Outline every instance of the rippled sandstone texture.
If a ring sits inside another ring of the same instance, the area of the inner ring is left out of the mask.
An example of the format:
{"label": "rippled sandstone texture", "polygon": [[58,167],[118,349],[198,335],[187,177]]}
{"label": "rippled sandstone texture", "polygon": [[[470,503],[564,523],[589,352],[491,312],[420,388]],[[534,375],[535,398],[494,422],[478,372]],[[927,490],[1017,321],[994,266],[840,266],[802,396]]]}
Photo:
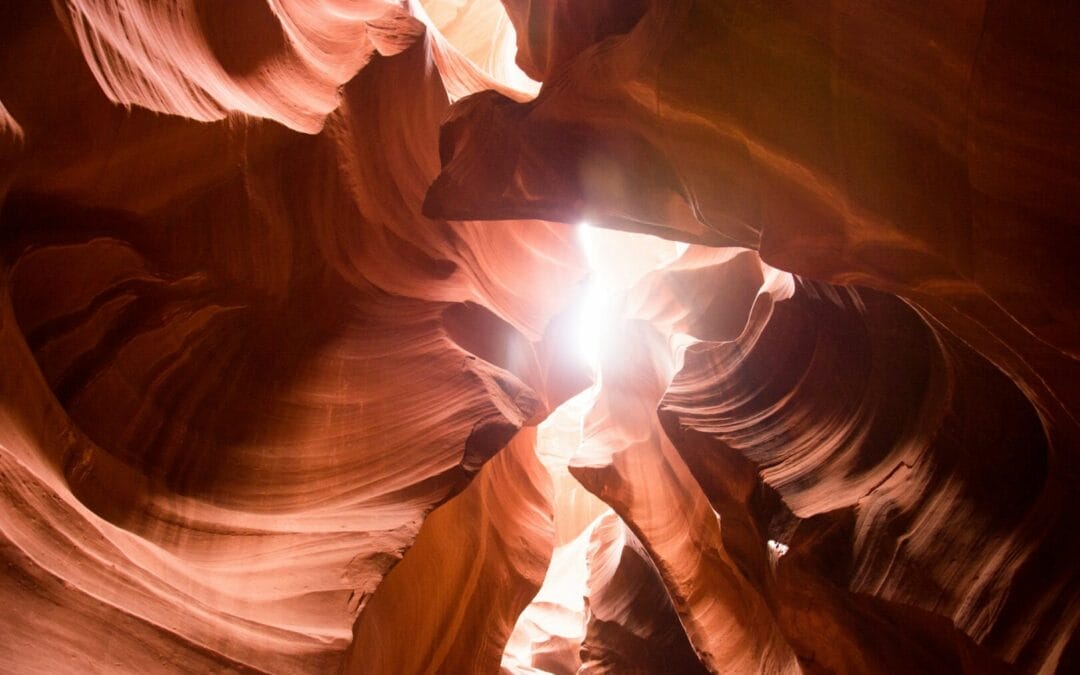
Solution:
{"label": "rippled sandstone texture", "polygon": [[[1073,2],[637,1],[53,0],[0,6],[0,671],[22,672],[690,673],[1071,672],[1080,669],[1080,546],[1073,532],[1080,513],[1080,345],[1076,234],[1080,171],[1080,8]],[[694,244],[688,248],[607,232],[583,249],[572,225],[580,221]],[[592,365],[580,354],[580,322],[601,317],[608,337]],[[589,303],[604,280],[604,311]]]}

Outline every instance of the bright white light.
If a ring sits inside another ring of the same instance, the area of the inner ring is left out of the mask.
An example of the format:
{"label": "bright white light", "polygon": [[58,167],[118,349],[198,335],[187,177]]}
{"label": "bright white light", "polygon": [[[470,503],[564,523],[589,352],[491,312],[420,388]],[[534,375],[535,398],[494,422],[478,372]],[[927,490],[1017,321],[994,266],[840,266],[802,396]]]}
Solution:
{"label": "bright white light", "polygon": [[577,235],[586,259],[587,264],[590,270],[594,270],[595,266],[595,259],[596,255],[591,224],[586,221],[581,221],[577,227]]}
{"label": "bright white light", "polygon": [[787,553],[790,548],[786,545],[771,539],[766,542],[769,548],[777,557],[781,557]]}
{"label": "bright white light", "polygon": [[652,271],[665,268],[688,251],[690,245],[641,234],[594,227],[584,221],[578,224],[577,235],[590,272],[578,324],[578,343],[580,352],[593,371],[598,373],[601,356],[616,346],[623,299],[645,275]]}
{"label": "bright white light", "polygon": [[582,356],[595,374],[599,372],[600,356],[607,347],[609,342],[612,320],[612,290],[605,283],[604,276],[598,268],[596,256],[597,254],[591,226],[585,222],[578,225],[578,234],[590,271],[590,276],[585,289],[585,296],[581,306],[581,314],[578,321],[578,347]]}
{"label": "bright white light", "polygon": [[609,293],[596,278],[591,278],[587,285],[578,326],[578,346],[583,357],[595,373],[599,370],[600,357],[609,342],[611,318],[611,306]]}

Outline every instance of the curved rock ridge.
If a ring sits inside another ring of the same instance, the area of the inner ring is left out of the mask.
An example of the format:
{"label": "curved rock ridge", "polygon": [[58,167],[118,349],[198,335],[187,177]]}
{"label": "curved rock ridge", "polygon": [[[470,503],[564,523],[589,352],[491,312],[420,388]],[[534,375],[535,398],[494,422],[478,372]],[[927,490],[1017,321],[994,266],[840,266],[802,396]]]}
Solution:
{"label": "curved rock ridge", "polygon": [[496,458],[486,464],[465,491],[429,515],[413,547],[383,582],[358,621],[345,672],[366,673],[441,672],[496,672],[515,620],[540,587],[554,547],[552,485],[535,452],[536,428],[523,429]]}
{"label": "curved rock ridge", "polygon": [[[435,26],[419,2],[386,0],[331,0],[239,0],[223,3],[200,0],[52,0],[57,14],[76,40],[100,88],[113,102],[202,121],[220,120],[233,113],[274,120],[299,132],[318,133],[327,115],[340,107],[339,89],[376,55],[391,56],[399,53],[425,35],[425,26]],[[433,55],[455,98],[475,90],[494,88],[521,99],[513,84],[532,85],[512,69],[512,55],[504,48],[485,54],[491,37],[463,34],[456,24],[462,18],[444,11],[437,13],[465,53],[435,30]],[[504,43],[514,33],[499,2],[476,2],[468,13],[470,19],[483,17],[486,23],[501,27]],[[439,10],[442,3],[428,3]]]}
{"label": "curved rock ridge", "polygon": [[581,444],[584,417],[596,399],[597,387],[593,386],[559,406],[537,429],[536,455],[547,471],[552,487],[552,513],[555,532],[554,546],[542,585],[518,617],[501,657],[501,671],[508,673],[577,673],[582,666],[582,645],[586,632],[586,602],[590,595],[588,585],[593,533],[597,525],[611,510],[576,481],[568,470],[568,462]]}
{"label": "curved rock ridge", "polygon": [[[1042,13],[1013,2],[965,3],[943,10],[937,5],[819,1],[785,6],[681,0],[605,6],[633,27],[628,33],[592,33],[593,44],[568,51],[535,100],[521,105],[488,91],[458,103],[442,131],[443,171],[427,195],[425,214],[461,218],[540,218],[621,228],[702,243],[759,248],[765,261],[781,269],[831,283],[868,285],[913,300],[1012,376],[1047,399],[1066,397],[1066,409],[1075,406],[1078,347],[1076,278],[1071,272],[1080,146],[1076,117],[1080,54],[1070,32],[1080,19],[1075,6],[1049,1]],[[555,23],[572,21],[574,3],[507,3],[520,35],[528,35],[531,6]]]}
{"label": "curved rock ridge", "polygon": [[[56,11],[74,35],[99,86],[112,101],[204,121],[221,119],[231,112],[273,119],[300,131],[318,132],[323,118],[338,106],[337,88],[351,78],[376,52],[386,55],[396,53],[424,30],[398,3],[381,0],[321,3],[308,0],[246,0],[224,3],[171,0],[156,3],[145,0],[55,0]],[[245,26],[238,37],[236,26]]]}
{"label": "curved rock ridge", "polygon": [[[677,368],[678,353],[691,339],[685,330],[716,339],[735,339],[743,329],[754,298],[763,293],[786,298],[792,290],[790,276],[765,267],[752,251],[696,249],[651,238],[581,227],[580,232],[592,274],[584,305],[596,320],[583,322],[582,342],[595,341],[598,384],[562,406],[541,425],[539,451],[556,484],[555,521],[561,535],[543,586],[521,617],[504,654],[503,669],[512,672],[601,672],[633,666],[644,672],[663,672],[664,660],[688,668],[703,669],[681,626],[685,623],[699,651],[712,668],[774,667],[774,659],[791,661],[782,644],[761,645],[755,633],[764,626],[767,635],[771,630],[759,599],[723,557],[714,516],[684,471],[672,481],[661,467],[682,465],[660,433],[654,410],[660,394]],[[573,476],[633,527],[645,528],[644,546],[624,555],[626,538],[619,520],[610,510],[598,512],[577,494],[581,487],[564,481]],[[679,541],[672,531],[685,523],[717,536],[693,543]],[[723,288],[715,306],[706,301],[709,288]],[[694,509],[704,507],[708,515],[702,526]],[[662,581],[673,583],[674,608]],[[645,643],[656,649],[651,657],[642,658]],[[740,604],[759,607],[746,616]],[[658,573],[647,555],[657,556]],[[589,613],[595,597],[599,614]]]}
{"label": "curved rock ridge", "polygon": [[556,547],[542,587],[519,618],[502,659],[503,673],[600,673],[607,672],[662,673],[666,672],[707,673],[690,645],[662,581],[643,548],[614,512],[607,508],[572,541]]}
{"label": "curved rock ridge", "polygon": [[584,641],[580,673],[683,673],[687,675],[707,673],[688,641],[661,580],[647,553],[626,526],[613,514],[607,514],[594,530],[590,541],[588,595],[588,629]]}
{"label": "curved rock ridge", "polygon": [[[494,88],[512,88],[508,94],[513,98],[525,98],[520,95],[534,96],[541,84],[528,76],[515,62],[516,35],[514,25],[510,20],[502,3],[498,0],[470,0],[447,2],[440,0],[421,2],[423,14],[415,4],[412,9],[423,20],[437,27],[437,33],[448,41],[464,59],[464,64],[471,70],[476,66],[495,80]],[[452,87],[448,87],[452,100],[459,98]],[[477,91],[475,86],[460,95]],[[455,50],[444,50],[447,55],[455,54]],[[440,70],[445,72],[447,66],[440,65]]]}
{"label": "curved rock ridge", "polygon": [[1080,15],[1076,3],[721,0],[59,0],[0,4],[0,638],[0,672],[713,673],[1065,673],[1080,670],[1080,541],[1071,533],[1080,509],[1080,332],[1074,224],[1080,184]]}
{"label": "curved rock ridge", "polygon": [[577,3],[564,0],[504,0],[502,4],[516,27],[516,62],[528,76],[538,81],[548,81],[567,62],[589,46],[607,37],[628,32],[641,17],[647,4],[640,0],[616,2],[608,0],[588,3]]}
{"label": "curved rock ridge", "polygon": [[[721,518],[725,543],[769,600],[784,632],[804,663],[827,672],[985,671],[995,657],[1037,670],[1053,664],[1024,662],[1025,643],[1073,633],[1076,619],[1075,579],[1067,567],[1053,572],[1054,550],[1063,545],[1055,533],[1071,516],[1060,487],[1050,477],[1049,441],[1035,409],[1012,382],[963,343],[927,324],[912,307],[880,293],[803,283],[792,300],[755,307],[756,319],[738,341],[695,345],[660,407],[664,426]],[[1027,574],[1043,574],[1040,591],[1027,594],[1023,607],[1007,602],[1012,588]],[[866,631],[876,623],[893,636],[883,643]]]}
{"label": "curved rock ridge", "polygon": [[[585,418],[585,433],[570,461],[570,472],[625,520],[655,564],[696,652],[709,670],[744,672],[1008,672],[1010,663],[1032,671],[1053,669],[1077,622],[1075,566],[1065,562],[1073,546],[1055,536],[1076,513],[1068,488],[1052,475],[1072,453],[1067,427],[1050,427],[1024,391],[978,353],[908,305],[880,292],[792,280],[765,267],[751,251],[691,248],[672,260],[647,243],[642,259],[629,236],[599,232],[589,247],[592,272],[617,285],[614,337],[600,357],[600,387]],[[607,644],[583,645],[581,662],[620,641],[609,633]],[[1030,589],[1022,606],[1009,601],[1017,582]],[[677,337],[690,331],[709,340],[688,345]]]}
{"label": "curved rock ridge", "polygon": [[[694,327],[701,335],[717,340],[735,340],[743,331],[756,297],[786,298],[792,290],[789,275],[775,275],[750,251],[683,248],[669,242],[620,233],[598,233],[603,243],[590,259],[594,274],[610,281],[613,294],[610,337],[599,359],[599,386],[594,403],[585,415],[582,441],[569,462],[569,472],[597,497],[609,504],[635,535],[657,569],[681,623],[702,664],[711,672],[796,672],[795,656],[783,639],[764,600],[726,552],[718,517],[659,424],[656,409],[670,382],[681,367],[682,353],[696,339],[685,332]],[[695,289],[713,287],[719,279],[727,289],[722,313],[700,301]],[[634,273],[624,272],[628,260],[654,260]],[[656,254],[666,245],[675,255]],[[589,647],[601,654],[602,644]]]}
{"label": "curved rock ridge", "polygon": [[660,427],[655,409],[677,367],[667,340],[653,326],[639,321],[622,327],[627,340],[620,363],[607,365],[601,375],[604,381],[602,392],[586,419],[586,437],[578,454],[571,460],[570,471],[586,488],[608,503],[631,528],[656,565],[690,639],[705,666],[712,672],[794,672],[794,656],[783,641],[765,604],[725,551],[718,520],[704,495]]}
{"label": "curved rock ridge", "polygon": [[[589,382],[580,362],[559,357],[567,328],[558,319],[584,270],[570,229],[547,223],[506,223],[499,233],[469,222],[435,222],[419,217],[420,201],[438,166],[436,134],[449,101],[436,62],[437,41],[414,35],[396,56],[376,56],[345,86],[323,132],[310,137],[257,121],[205,125],[110,107],[85,72],[63,70],[77,55],[56,27],[40,23],[37,37],[55,40],[56,57],[21,68],[55,72],[85,104],[84,110],[52,108],[25,95],[13,97],[11,117],[28,119],[2,212],[4,384],[3,401],[5,591],[3,668],[63,671],[91,668],[307,672],[337,669],[353,641],[353,624],[384,575],[412,544],[427,513],[454,494],[525,424],[533,424]],[[64,129],[85,112],[88,134],[67,144]],[[37,635],[63,645],[43,655]],[[68,602],[75,611],[66,617],[49,606]],[[507,634],[518,612],[504,607]],[[403,82],[413,104],[402,110]],[[541,279],[550,293],[532,292]],[[9,56],[27,46],[13,41]],[[489,651],[497,664],[502,644]]]}
{"label": "curved rock ridge", "polygon": [[[577,537],[554,548],[542,585],[518,617],[502,653],[500,673],[508,674],[553,674],[576,673],[581,670],[583,643],[586,633],[586,603],[588,592],[590,540],[597,519],[579,533]],[[554,515],[557,529],[566,512],[565,505],[555,502]],[[556,485],[556,495],[562,486]]]}
{"label": "curved rock ridge", "polygon": [[[536,100],[521,105],[486,91],[455,105],[441,135],[443,170],[425,198],[425,214],[461,217],[540,217],[652,233],[686,241],[755,248],[770,264],[818,281],[869,286],[906,298],[914,309],[883,318],[873,355],[853,362],[837,352],[822,373],[815,406],[796,404],[799,368],[780,381],[774,357],[747,379],[746,397],[775,381],[772,405],[793,416],[765,408],[730,422],[751,459],[789,439],[785,457],[760,468],[801,517],[857,506],[859,528],[851,534],[855,576],[841,584],[942,615],[995,656],[1026,671],[1052,671],[1059,662],[1075,663],[1077,606],[1076,542],[1062,533],[1077,513],[1078,379],[1075,275],[1071,274],[1080,141],[1075,91],[1080,91],[1079,55],[1068,33],[1078,20],[1074,8],[1048,2],[1042,15],[1013,3],[975,3],[947,10],[889,3],[803,3],[799,7],[685,1],[625,9],[630,32],[599,35],[558,60]],[[943,641],[922,668],[988,667],[961,636]],[[700,386],[725,391],[728,367],[702,372]],[[833,400],[853,378],[871,398],[842,404]],[[784,358],[806,348],[811,335],[802,331],[780,350]],[[888,368],[892,348],[909,351],[912,366]],[[979,447],[1004,467],[966,464]],[[568,7],[554,1],[542,5],[548,16],[570,17]],[[508,3],[521,36],[531,16]],[[915,613],[908,623],[934,623]],[[870,664],[845,664],[853,672]]]}

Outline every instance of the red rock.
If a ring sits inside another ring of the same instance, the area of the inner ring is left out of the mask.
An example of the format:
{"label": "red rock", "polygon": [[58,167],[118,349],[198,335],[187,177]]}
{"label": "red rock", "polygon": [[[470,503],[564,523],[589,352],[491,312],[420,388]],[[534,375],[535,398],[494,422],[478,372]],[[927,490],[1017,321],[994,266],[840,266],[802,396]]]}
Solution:
{"label": "red rock", "polygon": [[487,0],[59,0],[0,7],[0,670],[5,672],[736,673],[1073,672],[1080,668],[1080,544],[1071,532],[1080,510],[1080,333],[1074,228],[1080,184],[1080,14],[1070,2],[807,2]]}

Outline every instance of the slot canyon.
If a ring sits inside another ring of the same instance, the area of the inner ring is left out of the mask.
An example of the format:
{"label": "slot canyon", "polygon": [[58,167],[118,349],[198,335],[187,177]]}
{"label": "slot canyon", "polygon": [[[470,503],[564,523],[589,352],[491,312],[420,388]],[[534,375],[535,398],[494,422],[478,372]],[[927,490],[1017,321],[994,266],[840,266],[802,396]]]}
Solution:
{"label": "slot canyon", "polygon": [[6,0],[0,10],[0,673],[540,674],[1080,674],[1080,45],[1080,1],[1059,0]]}

